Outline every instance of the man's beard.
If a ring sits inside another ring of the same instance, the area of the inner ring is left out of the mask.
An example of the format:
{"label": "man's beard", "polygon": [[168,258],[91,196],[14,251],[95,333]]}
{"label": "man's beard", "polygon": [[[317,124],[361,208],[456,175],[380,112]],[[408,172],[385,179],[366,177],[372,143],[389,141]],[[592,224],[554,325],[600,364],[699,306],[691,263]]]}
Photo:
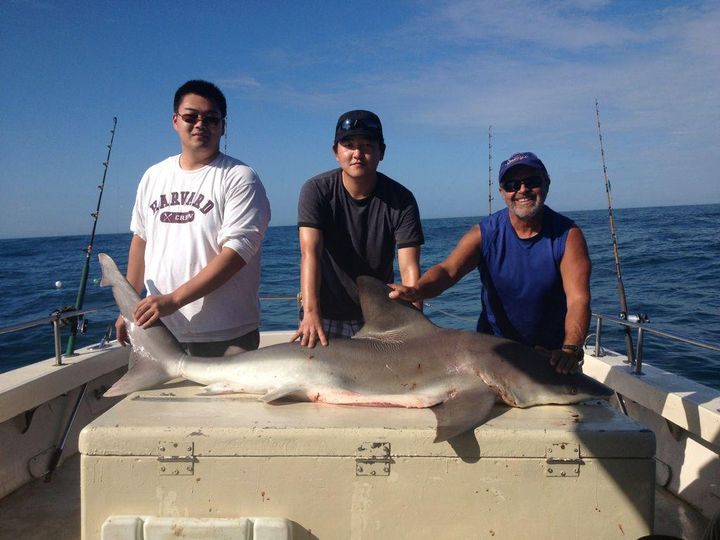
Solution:
{"label": "man's beard", "polygon": [[543,203],[539,201],[537,196],[532,198],[527,197],[523,198],[532,201],[533,205],[531,206],[518,206],[516,200],[511,201],[511,210],[519,219],[526,220],[534,218],[542,211]]}

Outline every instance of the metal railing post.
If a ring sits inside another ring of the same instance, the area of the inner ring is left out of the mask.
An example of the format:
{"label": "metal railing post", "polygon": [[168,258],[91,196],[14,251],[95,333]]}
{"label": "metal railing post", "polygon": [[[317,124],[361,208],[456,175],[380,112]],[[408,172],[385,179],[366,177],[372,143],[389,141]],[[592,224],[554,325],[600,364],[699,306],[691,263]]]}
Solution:
{"label": "metal railing post", "polygon": [[54,345],[55,351],[56,365],[59,366],[63,365],[62,362],[62,352],[60,326],[61,318],[57,318],[52,322],[54,334]]}
{"label": "metal railing post", "polygon": [[602,316],[596,316],[596,329],[595,352],[595,357],[600,357],[601,345],[602,320]]}
{"label": "metal railing post", "polygon": [[635,363],[635,371],[634,371],[636,375],[642,375],[642,365],[643,347],[644,329],[642,326],[638,326],[637,343],[637,349]]}

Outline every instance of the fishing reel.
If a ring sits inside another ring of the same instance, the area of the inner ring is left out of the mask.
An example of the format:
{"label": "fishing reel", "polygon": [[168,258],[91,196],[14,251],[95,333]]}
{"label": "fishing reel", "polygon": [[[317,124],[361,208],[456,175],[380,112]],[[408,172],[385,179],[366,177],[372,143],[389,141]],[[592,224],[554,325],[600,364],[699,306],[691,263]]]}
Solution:
{"label": "fishing reel", "polygon": [[618,317],[622,320],[625,320],[632,323],[642,324],[650,321],[648,315],[643,313],[628,314],[625,312],[620,312]]}
{"label": "fishing reel", "polygon": [[50,317],[57,319],[59,328],[69,327],[74,335],[78,333],[85,334],[88,328],[89,320],[82,315],[78,315],[67,317],[63,317],[63,314],[78,311],[74,305],[70,305],[57,309],[50,313]]}

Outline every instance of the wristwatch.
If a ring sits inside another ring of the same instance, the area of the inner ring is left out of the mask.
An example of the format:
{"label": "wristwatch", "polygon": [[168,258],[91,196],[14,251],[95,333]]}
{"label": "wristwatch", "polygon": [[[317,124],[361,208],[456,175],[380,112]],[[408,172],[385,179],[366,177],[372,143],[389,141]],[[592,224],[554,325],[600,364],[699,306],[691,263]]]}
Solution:
{"label": "wristwatch", "polygon": [[570,352],[574,354],[578,364],[582,364],[584,356],[584,351],[583,347],[579,345],[569,344],[563,344],[561,348],[563,351]]}

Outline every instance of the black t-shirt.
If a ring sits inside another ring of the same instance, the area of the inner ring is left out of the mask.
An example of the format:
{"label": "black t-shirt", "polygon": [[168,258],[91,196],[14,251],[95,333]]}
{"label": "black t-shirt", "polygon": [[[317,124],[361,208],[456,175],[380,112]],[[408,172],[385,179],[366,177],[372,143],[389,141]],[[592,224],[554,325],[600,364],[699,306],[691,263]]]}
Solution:
{"label": "black t-shirt", "polygon": [[383,174],[378,172],[378,181],[372,195],[362,200],[354,200],[344,188],[341,177],[342,169],[335,169],[311,178],[302,186],[298,206],[298,226],[320,229],[323,234],[323,249],[321,267],[320,306],[323,318],[346,320],[362,319],[355,280],[360,275],[371,275],[387,283],[394,282],[393,262],[395,257],[395,249],[423,245],[424,239],[417,204],[411,192],[400,184]]}

